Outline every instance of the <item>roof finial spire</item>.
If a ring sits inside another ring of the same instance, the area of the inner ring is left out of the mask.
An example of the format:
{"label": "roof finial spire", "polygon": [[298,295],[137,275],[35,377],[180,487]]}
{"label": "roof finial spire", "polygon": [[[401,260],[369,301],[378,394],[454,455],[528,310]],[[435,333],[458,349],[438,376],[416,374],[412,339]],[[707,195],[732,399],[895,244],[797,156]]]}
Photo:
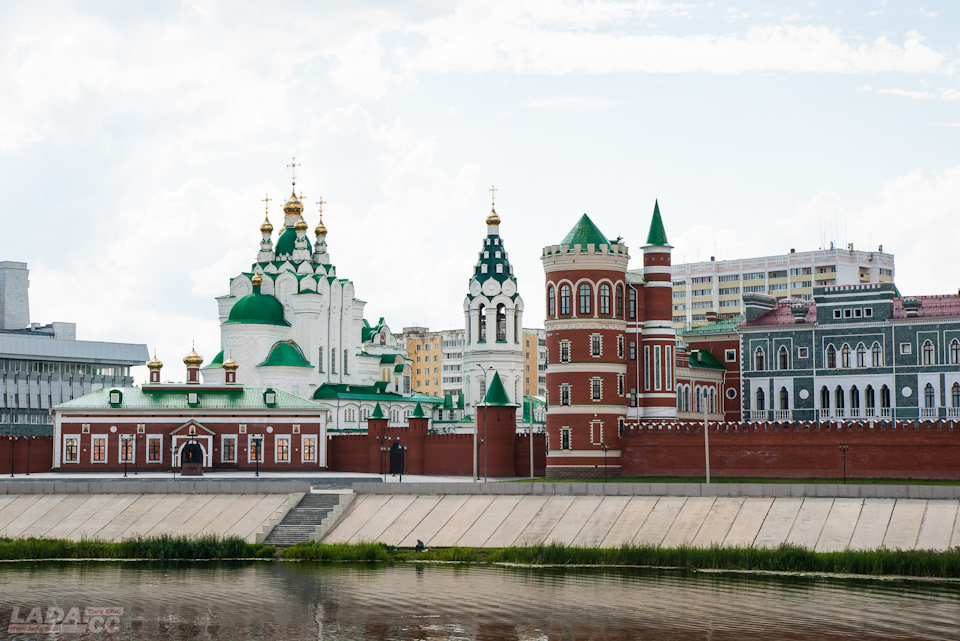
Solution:
{"label": "roof finial spire", "polygon": [[[291,164],[286,165],[287,167],[292,169],[292,185],[295,187],[296,182],[296,168],[301,165],[295,161],[295,156],[294,156]],[[293,192],[295,193],[295,188]]]}
{"label": "roof finial spire", "polygon": [[495,193],[497,189],[494,185],[489,190],[491,193],[491,211],[490,215],[486,218],[486,224],[489,226],[495,226],[500,224],[500,219],[495,210],[494,203],[495,205]]}
{"label": "roof finial spire", "polygon": [[321,196],[321,199],[315,203],[319,206],[319,219],[318,224],[315,230],[315,235],[319,237],[320,236],[326,236],[327,230],[322,220],[323,207],[324,201]]}
{"label": "roof finial spire", "polygon": [[265,198],[261,200],[266,203],[265,206],[265,219],[260,228],[261,232],[269,234],[273,232],[273,227],[269,220],[268,214],[269,210],[269,201],[271,200],[268,195],[265,195]]}

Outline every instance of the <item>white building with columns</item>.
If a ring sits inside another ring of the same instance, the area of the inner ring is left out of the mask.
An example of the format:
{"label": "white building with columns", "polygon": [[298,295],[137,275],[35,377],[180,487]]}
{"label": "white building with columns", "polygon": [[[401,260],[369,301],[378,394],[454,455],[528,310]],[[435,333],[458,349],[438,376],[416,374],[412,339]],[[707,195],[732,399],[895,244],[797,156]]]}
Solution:
{"label": "white building with columns", "polygon": [[511,402],[522,406],[523,396],[523,331],[522,318],[524,306],[510,262],[499,232],[500,218],[493,207],[486,221],[487,233],[464,300],[465,332],[462,366],[463,388],[467,413],[473,414],[472,408],[483,398],[488,383],[494,372],[498,373]]}

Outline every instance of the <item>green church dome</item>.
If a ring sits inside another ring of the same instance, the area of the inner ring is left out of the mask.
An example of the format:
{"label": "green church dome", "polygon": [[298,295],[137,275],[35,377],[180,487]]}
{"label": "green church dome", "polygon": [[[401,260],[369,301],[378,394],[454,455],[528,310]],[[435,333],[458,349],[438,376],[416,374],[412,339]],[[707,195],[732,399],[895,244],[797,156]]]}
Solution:
{"label": "green church dome", "polygon": [[[275,248],[276,257],[285,256],[292,256],[295,249],[295,243],[297,239],[297,232],[293,227],[285,229],[278,239]],[[312,254],[312,249],[309,240],[305,238],[307,245],[306,250]]]}
{"label": "green church dome", "polygon": [[253,293],[245,296],[235,303],[231,309],[226,323],[236,323],[289,326],[289,323],[285,320],[283,306],[274,296],[262,294],[259,285],[255,285]]}

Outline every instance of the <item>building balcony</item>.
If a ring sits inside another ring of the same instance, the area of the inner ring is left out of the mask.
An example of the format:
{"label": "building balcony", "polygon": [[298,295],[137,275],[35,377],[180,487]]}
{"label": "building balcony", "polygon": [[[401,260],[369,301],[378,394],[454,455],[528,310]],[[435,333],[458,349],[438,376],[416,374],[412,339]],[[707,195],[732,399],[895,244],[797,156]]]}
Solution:
{"label": "building balcony", "polygon": [[937,408],[920,408],[920,419],[928,418],[926,419],[933,418],[938,418],[938,413]]}
{"label": "building balcony", "polygon": [[750,410],[749,414],[751,421],[767,421],[767,410]]}
{"label": "building balcony", "polygon": [[828,408],[826,409],[817,409],[817,415],[818,419],[823,420],[830,418],[830,412]]}
{"label": "building balcony", "polygon": [[891,418],[892,416],[892,412],[891,408],[887,407],[888,408],[881,408],[880,413],[881,418]]}
{"label": "building balcony", "polygon": [[849,416],[851,417],[849,418],[859,418],[860,416],[860,409],[858,408],[851,408]]}
{"label": "building balcony", "polygon": [[960,418],[960,407],[950,407],[946,408],[946,418]]}
{"label": "building balcony", "polygon": [[791,420],[792,411],[788,409],[786,410],[774,410],[774,420],[781,421],[787,421]]}

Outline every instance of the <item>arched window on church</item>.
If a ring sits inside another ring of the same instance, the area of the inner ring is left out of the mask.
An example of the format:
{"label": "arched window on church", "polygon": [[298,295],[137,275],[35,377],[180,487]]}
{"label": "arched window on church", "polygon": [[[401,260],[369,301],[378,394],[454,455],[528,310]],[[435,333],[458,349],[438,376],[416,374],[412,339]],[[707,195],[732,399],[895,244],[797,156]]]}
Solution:
{"label": "arched window on church", "polygon": [[486,342],[486,318],[485,307],[482,303],[478,308],[479,318],[479,327],[477,341],[480,342]]}
{"label": "arched window on church", "polygon": [[636,291],[632,286],[628,290],[629,296],[628,313],[630,319],[635,319],[637,312],[637,296]]}
{"label": "arched window on church", "polygon": [[502,303],[497,306],[496,321],[497,328],[496,329],[497,334],[496,339],[499,342],[506,342],[507,338],[507,332],[506,307]]}
{"label": "arched window on church", "polygon": [[832,369],[836,368],[836,355],[837,355],[835,346],[831,344],[827,347],[826,352],[826,366],[828,369]]}
{"label": "arched window on church", "polygon": [[318,349],[318,371],[323,374],[323,367],[324,361],[323,348],[321,345]]}
{"label": "arched window on church", "polygon": [[622,285],[618,284],[616,288],[615,316],[619,318],[623,318],[623,289]]}
{"label": "arched window on church", "polygon": [[549,285],[547,291],[547,313],[548,317],[553,317],[555,314],[555,294],[554,285]]}
{"label": "arched window on church", "polygon": [[567,316],[571,314],[572,298],[572,294],[570,285],[565,283],[560,286],[560,316]]}
{"label": "arched window on church", "polygon": [[579,285],[578,292],[578,297],[579,301],[578,312],[581,315],[592,315],[593,311],[592,304],[592,286],[588,283],[583,283]]}
{"label": "arched window on church", "polygon": [[349,374],[349,365],[348,350],[344,348],[343,353],[343,372],[345,375]]}
{"label": "arched window on church", "polygon": [[765,411],[765,397],[764,392],[762,388],[757,388],[756,393],[756,411]]}

